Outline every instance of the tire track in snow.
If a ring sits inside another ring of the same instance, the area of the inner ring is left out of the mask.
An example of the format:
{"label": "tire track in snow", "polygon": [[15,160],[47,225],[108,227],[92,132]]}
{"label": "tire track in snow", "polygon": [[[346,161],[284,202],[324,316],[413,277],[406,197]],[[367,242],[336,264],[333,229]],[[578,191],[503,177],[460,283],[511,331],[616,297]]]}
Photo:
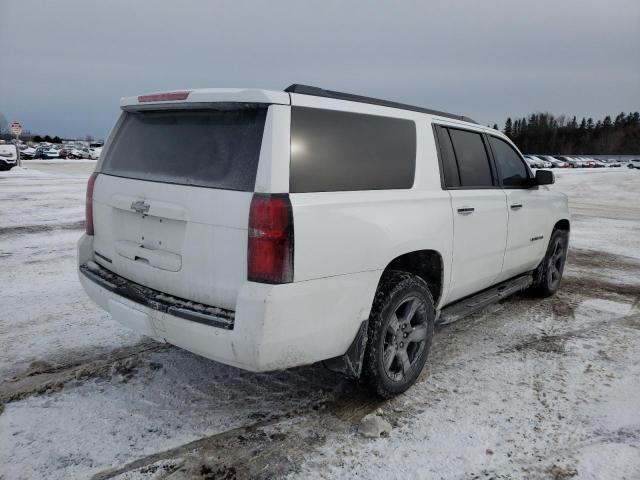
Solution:
{"label": "tire track in snow", "polygon": [[[25,398],[34,395],[46,393],[62,389],[65,384],[73,380],[87,380],[102,375],[107,375],[115,367],[144,353],[161,351],[172,347],[170,345],[156,342],[146,342],[135,345],[119,348],[98,356],[81,361],[64,364],[49,364],[45,362],[35,362],[31,368],[0,384],[0,405]],[[130,364],[127,368],[131,368]]]}
{"label": "tire track in snow", "polygon": [[84,229],[85,224],[84,220],[80,220],[73,222],[26,225],[4,227],[0,227],[0,235],[11,235],[32,234],[45,232],[49,232],[57,230],[80,230]]}

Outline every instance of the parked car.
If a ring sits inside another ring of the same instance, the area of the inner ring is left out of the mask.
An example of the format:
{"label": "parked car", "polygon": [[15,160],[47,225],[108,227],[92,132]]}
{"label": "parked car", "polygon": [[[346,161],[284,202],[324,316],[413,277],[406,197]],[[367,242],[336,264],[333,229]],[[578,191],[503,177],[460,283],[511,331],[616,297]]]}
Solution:
{"label": "parked car", "polygon": [[53,159],[58,158],[59,151],[49,146],[40,146],[35,149],[34,158],[39,159]]}
{"label": "parked car", "polygon": [[640,169],[640,159],[632,159],[628,161],[627,166],[628,168],[632,169],[637,168],[635,169]]}
{"label": "parked car", "polygon": [[372,388],[383,397],[397,395],[413,384],[426,363],[436,323],[448,323],[526,287],[545,298],[559,289],[569,240],[569,214],[566,195],[546,187],[555,180],[552,171],[539,170],[533,175],[516,147],[504,134],[457,115],[294,84],[284,91],[209,89],[123,98],[121,116],[87,186],[86,232],[78,243],[79,278],[88,295],[118,321],[150,336],[224,363],[253,371],[270,371],[323,361],[329,368],[357,378],[361,373]]}
{"label": "parked car", "polygon": [[526,162],[530,167],[531,168],[540,169],[538,168],[543,168],[543,162],[540,160],[534,157],[535,156],[525,155],[524,158]]}
{"label": "parked car", "polygon": [[87,159],[92,158],[93,154],[92,153],[88,147],[77,147],[73,149],[72,148],[71,153],[69,158],[80,159]]}
{"label": "parked car", "polygon": [[554,168],[568,168],[569,164],[565,161],[552,156],[545,156],[545,159],[552,163]]}
{"label": "parked car", "polygon": [[89,148],[90,152],[90,158],[95,160],[99,159],[100,156],[103,148],[102,146],[98,146],[94,147],[91,147]]}
{"label": "parked car", "polygon": [[602,168],[606,167],[606,164],[599,160],[589,157],[585,157],[585,160],[589,163],[592,168]]}
{"label": "parked car", "polygon": [[0,144],[0,171],[5,171],[10,169],[17,165],[18,157],[18,151],[17,147],[13,144]]}
{"label": "parked car", "polygon": [[23,159],[30,159],[34,158],[36,150],[35,148],[31,147],[26,147],[20,151],[20,157]]}
{"label": "parked car", "polygon": [[565,160],[569,165],[570,168],[581,168],[585,166],[583,161],[577,158],[567,157],[556,157],[559,158],[565,159]]}
{"label": "parked car", "polygon": [[540,166],[539,168],[553,168],[553,164],[542,155],[529,155],[530,158],[537,162]]}
{"label": "parked car", "polygon": [[621,167],[621,163],[617,161],[614,159],[607,159],[602,161],[605,162],[607,167],[612,168],[617,168]]}
{"label": "parked car", "polygon": [[70,147],[64,147],[59,150],[58,149],[58,154],[59,158],[65,159],[70,157],[72,150]]}

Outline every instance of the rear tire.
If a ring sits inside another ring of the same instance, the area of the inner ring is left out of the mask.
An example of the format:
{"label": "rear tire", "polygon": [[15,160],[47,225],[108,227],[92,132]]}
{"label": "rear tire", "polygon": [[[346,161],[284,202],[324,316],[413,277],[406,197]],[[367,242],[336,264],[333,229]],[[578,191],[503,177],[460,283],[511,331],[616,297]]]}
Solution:
{"label": "rear tire", "polygon": [[364,358],[363,377],[371,388],[383,398],[390,398],[402,393],[414,384],[422,370],[429,354],[433,336],[435,316],[434,302],[427,285],[420,277],[404,272],[391,271],[384,273],[377,291],[369,319],[367,345]]}
{"label": "rear tire", "polygon": [[552,233],[547,250],[544,258],[534,273],[534,282],[530,290],[537,296],[544,298],[554,295],[558,291],[562,277],[568,249],[568,231],[556,229]]}

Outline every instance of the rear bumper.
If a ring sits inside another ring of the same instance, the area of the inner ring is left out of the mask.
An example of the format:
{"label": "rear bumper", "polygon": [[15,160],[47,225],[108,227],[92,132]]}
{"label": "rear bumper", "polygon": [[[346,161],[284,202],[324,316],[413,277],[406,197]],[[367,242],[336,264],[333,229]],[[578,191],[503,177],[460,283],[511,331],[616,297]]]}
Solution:
{"label": "rear bumper", "polygon": [[[239,292],[232,329],[218,327],[174,315],[167,311],[151,308],[120,294],[79,271],[80,281],[89,297],[123,324],[159,341],[167,342],[216,361],[252,371],[270,371],[314,363],[344,354],[354,339],[362,321],[367,319],[381,272],[373,271],[281,285],[269,285],[245,281]],[[78,244],[78,267],[93,259],[93,238],[83,235]]]}

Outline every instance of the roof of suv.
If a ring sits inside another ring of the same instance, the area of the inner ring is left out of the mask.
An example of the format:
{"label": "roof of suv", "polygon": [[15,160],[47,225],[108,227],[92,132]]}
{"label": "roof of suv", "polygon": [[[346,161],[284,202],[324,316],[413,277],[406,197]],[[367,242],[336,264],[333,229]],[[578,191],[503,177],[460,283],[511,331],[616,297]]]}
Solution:
{"label": "roof of suv", "polygon": [[363,96],[328,90],[317,87],[299,84],[292,84],[284,90],[287,92],[329,98],[369,104],[389,107],[429,114],[463,121],[473,123],[478,123],[473,120],[465,116],[458,115],[436,110],[395,102],[386,100]]}

